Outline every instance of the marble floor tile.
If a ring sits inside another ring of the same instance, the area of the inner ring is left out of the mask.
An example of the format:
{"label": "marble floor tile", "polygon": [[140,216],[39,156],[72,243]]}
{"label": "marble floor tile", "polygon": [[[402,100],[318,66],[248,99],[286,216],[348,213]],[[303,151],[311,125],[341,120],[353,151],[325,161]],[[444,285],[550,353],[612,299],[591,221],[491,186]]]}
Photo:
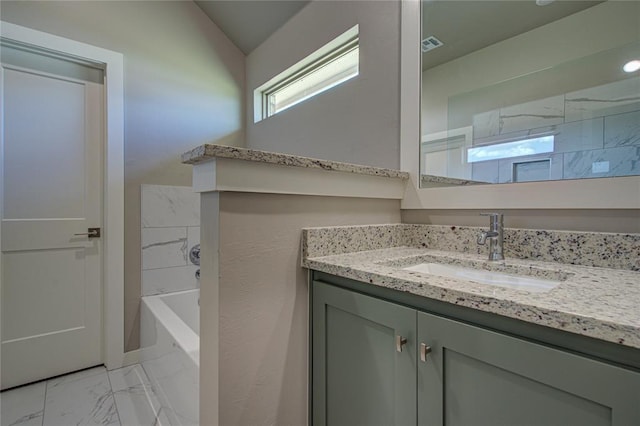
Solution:
{"label": "marble floor tile", "polygon": [[51,389],[55,387],[86,378],[107,373],[106,372],[106,368],[103,366],[97,366],[99,367],[90,368],[83,370],[52,378],[46,381],[47,389]]}
{"label": "marble floor tile", "polygon": [[144,371],[140,365],[135,365],[108,372],[120,420],[122,426],[142,426],[169,425],[170,423],[164,410],[163,411],[159,401]]}
{"label": "marble floor tile", "polygon": [[171,419],[171,425],[188,426],[199,426],[199,422],[198,422],[191,418],[183,416],[182,414],[170,408],[162,408],[166,413],[167,418]]}
{"label": "marble floor tile", "polygon": [[162,405],[162,410],[167,416],[172,424],[184,426],[198,424],[199,403],[198,392],[199,387],[198,370],[189,360],[185,360],[185,354],[181,351],[176,351],[152,360],[145,361],[142,366],[151,379],[155,391]]}
{"label": "marble floor tile", "polygon": [[3,426],[41,426],[43,421],[43,417],[45,402],[45,396],[46,382],[41,382],[5,391],[0,394],[0,424]]}
{"label": "marble floor tile", "polygon": [[119,426],[120,422],[109,380],[104,366],[94,369],[88,370],[47,381],[43,426],[91,425],[114,426]]}
{"label": "marble floor tile", "polygon": [[[0,399],[1,426],[62,426],[85,425],[124,426],[170,426],[174,424],[184,424],[169,407],[162,407],[158,397],[141,365],[137,364],[108,372],[103,366],[85,370],[3,392]],[[173,424],[169,419],[175,418]]]}

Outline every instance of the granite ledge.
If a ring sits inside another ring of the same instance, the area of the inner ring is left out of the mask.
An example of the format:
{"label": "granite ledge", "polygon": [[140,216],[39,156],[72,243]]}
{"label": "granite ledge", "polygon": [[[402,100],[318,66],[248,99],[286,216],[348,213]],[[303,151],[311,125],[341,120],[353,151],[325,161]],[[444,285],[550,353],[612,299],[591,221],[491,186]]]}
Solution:
{"label": "granite ledge", "polygon": [[225,158],[297,167],[311,168],[350,173],[402,179],[406,180],[410,177],[409,173],[396,170],[363,165],[359,165],[341,162],[311,158],[280,153],[263,151],[230,146],[211,144],[204,144],[187,152],[182,155],[182,163],[194,165],[212,160],[216,158]]}
{"label": "granite ledge", "polygon": [[445,256],[462,261],[471,259],[477,262],[485,259],[479,255],[448,252],[410,247],[390,248],[302,259],[303,267],[379,286],[500,315],[634,348],[640,349],[640,310],[636,309],[640,301],[640,272],[581,266],[516,259],[506,260],[509,264],[527,266],[534,264],[538,267],[567,273],[569,277],[554,289],[546,293],[534,293],[473,283],[469,281],[444,278],[403,270],[400,266],[421,256]]}
{"label": "granite ledge", "polygon": [[457,178],[453,178],[433,175],[421,175],[421,186],[422,188],[457,186],[474,185],[483,184],[487,184],[488,182],[477,181]]}

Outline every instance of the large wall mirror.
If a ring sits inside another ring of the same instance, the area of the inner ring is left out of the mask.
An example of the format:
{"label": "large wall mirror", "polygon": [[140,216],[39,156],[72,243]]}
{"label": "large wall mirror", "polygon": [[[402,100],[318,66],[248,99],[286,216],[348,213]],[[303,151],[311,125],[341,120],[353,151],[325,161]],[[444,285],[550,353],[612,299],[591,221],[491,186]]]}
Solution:
{"label": "large wall mirror", "polygon": [[422,0],[422,62],[420,167],[421,187],[448,185],[491,184],[629,176],[640,175],[640,1],[517,0],[494,1]]}

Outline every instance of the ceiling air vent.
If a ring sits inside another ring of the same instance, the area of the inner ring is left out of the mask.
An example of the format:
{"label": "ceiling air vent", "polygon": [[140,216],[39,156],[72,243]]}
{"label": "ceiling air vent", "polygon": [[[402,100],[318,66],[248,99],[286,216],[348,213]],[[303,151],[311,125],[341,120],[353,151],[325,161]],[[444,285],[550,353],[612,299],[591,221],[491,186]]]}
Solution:
{"label": "ceiling air vent", "polygon": [[444,43],[442,42],[434,36],[429,36],[422,40],[421,45],[421,49],[423,53],[424,53],[442,46]]}

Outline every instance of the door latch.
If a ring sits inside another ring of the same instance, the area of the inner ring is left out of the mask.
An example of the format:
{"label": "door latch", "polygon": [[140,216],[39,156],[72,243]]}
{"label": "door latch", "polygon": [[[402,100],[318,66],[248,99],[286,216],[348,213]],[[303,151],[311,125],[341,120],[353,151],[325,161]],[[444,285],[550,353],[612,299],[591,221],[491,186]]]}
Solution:
{"label": "door latch", "polygon": [[84,233],[80,233],[72,234],[75,236],[86,236],[89,238],[99,238],[101,235],[101,228],[88,228],[88,232]]}

